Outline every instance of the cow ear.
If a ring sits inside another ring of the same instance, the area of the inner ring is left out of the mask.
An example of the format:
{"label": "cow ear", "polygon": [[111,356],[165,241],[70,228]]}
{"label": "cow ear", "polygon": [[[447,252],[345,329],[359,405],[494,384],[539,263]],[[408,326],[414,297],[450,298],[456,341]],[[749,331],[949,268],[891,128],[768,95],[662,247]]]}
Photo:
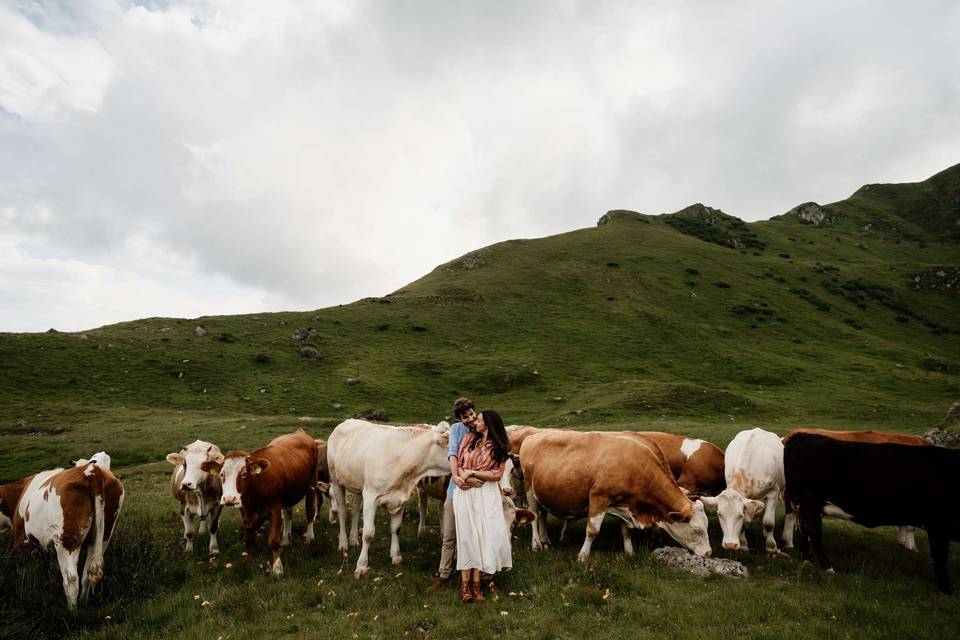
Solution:
{"label": "cow ear", "polygon": [[214,474],[219,473],[223,465],[223,456],[220,456],[220,460],[210,459],[206,460],[200,464],[200,469],[205,472]]}
{"label": "cow ear", "polygon": [[171,464],[177,466],[183,464],[184,460],[183,456],[179,453],[171,453],[166,456],[166,460]]}
{"label": "cow ear", "polygon": [[521,469],[520,461],[520,457],[519,454],[510,453],[509,455],[512,460],[514,464],[515,469]]}
{"label": "cow ear", "polygon": [[433,439],[435,444],[446,447],[449,443],[449,432],[436,432],[436,430],[433,434]]}
{"label": "cow ear", "polygon": [[330,483],[324,482],[319,480],[316,484],[317,490],[324,494],[329,496]]}
{"label": "cow ear", "polygon": [[690,518],[682,512],[676,511],[672,511],[667,514],[667,521],[671,523],[675,523],[688,522]]}
{"label": "cow ear", "polygon": [[222,466],[225,458],[223,454],[218,451],[213,453],[208,452],[208,460],[215,462],[219,465]]}
{"label": "cow ear", "polygon": [[751,499],[746,502],[744,509],[744,513],[745,521],[750,522],[760,513],[762,512],[765,507],[765,503],[758,500]]}
{"label": "cow ear", "polygon": [[718,507],[718,497],[703,496],[699,496],[699,501],[703,504],[705,508],[711,511],[716,511]]}
{"label": "cow ear", "polygon": [[520,525],[524,525],[536,521],[536,514],[530,510],[521,508],[517,508],[516,513],[515,520],[515,524]]}
{"label": "cow ear", "polygon": [[248,465],[251,475],[257,475],[268,469],[270,467],[270,463],[268,460],[260,458],[262,459],[256,459],[248,461]]}

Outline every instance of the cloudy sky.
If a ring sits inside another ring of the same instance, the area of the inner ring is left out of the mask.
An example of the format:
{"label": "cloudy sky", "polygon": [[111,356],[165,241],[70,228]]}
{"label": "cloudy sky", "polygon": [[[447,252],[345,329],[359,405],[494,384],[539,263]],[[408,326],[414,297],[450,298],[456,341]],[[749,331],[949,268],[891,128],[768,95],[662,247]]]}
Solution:
{"label": "cloudy sky", "polygon": [[796,2],[402,1],[206,0],[165,2],[0,0],[0,331],[78,330],[135,318],[312,309],[390,292],[459,254],[505,239],[542,236],[590,226],[609,208],[627,208],[653,213],[674,211],[698,200],[748,220],[769,218],[803,201],[841,200],[863,183],[917,181],[960,161],[960,6],[955,2]]}

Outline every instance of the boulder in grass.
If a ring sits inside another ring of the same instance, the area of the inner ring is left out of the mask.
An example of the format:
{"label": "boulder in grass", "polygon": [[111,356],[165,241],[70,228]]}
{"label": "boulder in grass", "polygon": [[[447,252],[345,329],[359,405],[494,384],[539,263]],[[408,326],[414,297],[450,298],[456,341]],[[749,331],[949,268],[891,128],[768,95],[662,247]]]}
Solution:
{"label": "boulder in grass", "polygon": [[194,331],[196,336],[199,337],[204,337],[207,333],[207,331],[201,326],[197,326]]}
{"label": "boulder in grass", "polygon": [[706,577],[713,574],[742,579],[749,578],[749,570],[741,563],[733,560],[712,558],[693,555],[684,549],[673,547],[662,547],[653,551],[652,556],[659,562],[668,566],[683,570],[701,577]]}

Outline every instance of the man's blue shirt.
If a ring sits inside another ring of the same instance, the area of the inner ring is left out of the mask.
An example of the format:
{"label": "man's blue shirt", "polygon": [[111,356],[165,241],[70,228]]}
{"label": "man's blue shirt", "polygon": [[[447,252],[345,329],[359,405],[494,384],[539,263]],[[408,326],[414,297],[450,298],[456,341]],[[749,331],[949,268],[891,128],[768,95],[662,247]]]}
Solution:
{"label": "man's blue shirt", "polygon": [[[451,426],[449,434],[448,461],[450,457],[458,456],[460,446],[463,439],[470,431],[468,427],[462,422],[457,422]],[[452,498],[456,486],[455,482],[451,479],[448,489],[448,498]]]}

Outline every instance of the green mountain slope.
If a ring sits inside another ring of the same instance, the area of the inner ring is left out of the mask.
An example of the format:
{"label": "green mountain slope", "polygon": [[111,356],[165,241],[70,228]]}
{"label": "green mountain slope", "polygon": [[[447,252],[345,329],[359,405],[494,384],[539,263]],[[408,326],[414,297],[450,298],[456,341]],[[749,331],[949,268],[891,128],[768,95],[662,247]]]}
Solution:
{"label": "green mountain slope", "polygon": [[[0,334],[0,354],[6,375],[0,389],[0,431],[23,436],[63,427],[62,407],[112,407],[319,416],[331,421],[380,409],[392,420],[440,418],[456,395],[466,394],[502,411],[510,422],[567,424],[688,419],[735,428],[747,421],[832,424],[871,423],[916,430],[933,422],[960,393],[960,299],[956,275],[960,259],[960,168],[959,164],[921,183],[865,186],[843,201],[815,208],[823,214],[818,224],[804,222],[796,212],[750,224],[700,204],[663,217],[618,210],[603,217],[599,226],[540,239],[509,241],[480,249],[442,266],[389,296],[316,311],[181,319],[149,318],[78,333]],[[292,337],[301,328],[307,339]]]}

